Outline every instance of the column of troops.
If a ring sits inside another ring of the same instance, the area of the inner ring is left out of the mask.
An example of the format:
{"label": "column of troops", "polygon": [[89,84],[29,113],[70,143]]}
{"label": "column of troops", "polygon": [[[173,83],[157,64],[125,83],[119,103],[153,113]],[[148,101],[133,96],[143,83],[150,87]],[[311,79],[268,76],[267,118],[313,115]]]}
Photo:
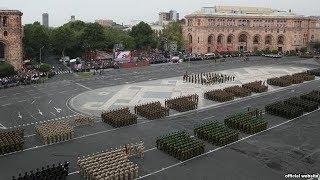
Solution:
{"label": "column of troops", "polygon": [[205,123],[199,125],[194,128],[194,132],[195,136],[202,140],[207,141],[213,144],[213,145],[222,146],[223,146],[232,142],[237,141],[239,136],[239,132],[226,127],[222,124],[218,122],[214,121]]}
{"label": "column of troops", "polygon": [[198,108],[199,96],[196,94],[192,94],[194,95],[181,96],[176,98],[165,100],[165,107],[168,108],[175,110],[179,112],[183,112],[193,110]]}
{"label": "column of troops", "polygon": [[51,167],[48,164],[46,167],[42,167],[41,170],[37,168],[36,171],[25,172],[24,175],[20,174],[19,173],[18,177],[13,176],[12,179],[13,180],[66,180],[67,176],[68,176],[69,166],[69,162],[65,162],[64,164],[59,163],[58,165],[53,164]]}
{"label": "column of troops", "polygon": [[129,109],[130,108],[121,108],[121,109],[109,111],[110,112],[102,112],[101,117],[102,117],[102,121],[114,127],[121,127],[130,125],[138,123],[137,122],[137,117],[136,115],[131,113]]}
{"label": "column of troops", "polygon": [[150,119],[149,120],[162,118],[166,116],[169,116],[169,108],[163,107],[162,107],[160,102],[158,101],[156,102],[148,103],[146,104],[138,105],[134,107],[135,114],[139,115],[148,119]]}
{"label": "column of troops", "polygon": [[206,72],[208,73],[192,74],[191,75],[185,74],[183,77],[183,81],[186,82],[194,83],[196,84],[209,85],[223,83],[233,81],[235,80],[235,76],[222,74],[220,73]]}
{"label": "column of troops", "polygon": [[244,133],[249,134],[254,134],[262,131],[267,129],[267,122],[262,115],[262,111],[258,109],[254,108],[253,109],[249,109],[245,112],[242,112],[228,116],[224,119],[224,122],[226,126],[233,129],[238,130]]}
{"label": "column of troops", "polygon": [[208,91],[204,93],[204,98],[212,101],[223,102],[234,100],[235,97],[241,98],[242,97],[250,96],[253,92],[256,93],[260,93],[265,92],[268,90],[268,86],[266,85],[261,81],[254,81],[256,82],[252,82],[245,84],[244,84],[241,86],[234,86],[228,87],[222,90],[222,89]]}
{"label": "column of troops", "polygon": [[186,160],[204,153],[204,149],[205,147],[204,143],[201,142],[195,139],[190,137],[191,136],[187,133],[182,131],[183,132],[178,132],[163,136],[157,138],[156,143],[157,149],[161,150],[174,157],[182,161]]}
{"label": "column of troops", "polygon": [[315,79],[315,76],[306,72],[301,72],[303,73],[298,73],[291,75],[282,76],[282,77],[271,78],[267,80],[267,83],[270,85],[284,87],[289,86],[293,84],[298,84],[302,83],[306,81],[310,81]]}
{"label": "column of troops", "polygon": [[129,161],[128,157],[138,154],[142,157],[143,156],[144,146],[142,142],[137,144],[129,144],[124,146],[119,149],[109,151],[91,155],[86,157],[78,158],[77,164],[79,168],[80,175],[82,175],[85,179],[90,180],[132,180],[138,178],[138,165],[134,164],[133,162]]}
{"label": "column of troops", "polygon": [[311,92],[306,94],[303,94],[299,97],[295,97],[287,99],[283,101],[279,101],[274,103],[272,103],[266,106],[265,109],[267,113],[285,118],[290,119],[296,118],[303,115],[304,112],[310,112],[318,109],[320,104],[320,92],[319,90],[315,90]]}
{"label": "column of troops", "polygon": [[78,116],[76,117],[70,122],[74,127],[83,126],[89,125],[90,126],[94,126],[95,121],[93,117]]}
{"label": "column of troops", "polygon": [[59,121],[58,121],[43,123],[41,124],[36,126],[35,128],[36,133],[45,144],[49,144],[56,143],[62,141],[70,140],[70,139],[74,138],[74,130],[67,121],[63,120]]}
{"label": "column of troops", "polygon": [[10,129],[8,130],[4,130],[0,131],[0,155],[6,154],[12,152],[19,151],[23,150],[24,140],[23,141],[24,135],[24,130],[22,129]]}
{"label": "column of troops", "polygon": [[308,70],[307,73],[315,76],[320,76],[320,68],[316,69]]}

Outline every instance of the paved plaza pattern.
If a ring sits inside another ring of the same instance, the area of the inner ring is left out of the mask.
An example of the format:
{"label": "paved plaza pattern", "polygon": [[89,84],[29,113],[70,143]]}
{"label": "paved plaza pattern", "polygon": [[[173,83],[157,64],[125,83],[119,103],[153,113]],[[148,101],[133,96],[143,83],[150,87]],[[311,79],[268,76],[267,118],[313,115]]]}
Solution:
{"label": "paved plaza pattern", "polygon": [[[293,66],[257,66],[255,67],[251,67],[239,68],[213,72],[226,75],[235,76],[235,81],[214,84],[212,85],[204,85],[185,82],[182,80],[182,76],[176,77],[142,82],[109,87],[97,89],[90,91],[88,91],[76,96],[70,100],[70,106],[75,110],[88,115],[100,116],[101,111],[116,109],[123,107],[133,107],[136,105],[157,101],[164,103],[165,99],[186,95],[195,94],[199,94],[199,109],[211,105],[219,104],[204,99],[202,95],[205,92],[210,90],[223,89],[227,87],[244,84],[255,81],[264,81],[266,85],[266,80],[270,78],[283,76],[306,71],[308,68]],[[269,86],[269,91],[277,89],[277,87]]]}

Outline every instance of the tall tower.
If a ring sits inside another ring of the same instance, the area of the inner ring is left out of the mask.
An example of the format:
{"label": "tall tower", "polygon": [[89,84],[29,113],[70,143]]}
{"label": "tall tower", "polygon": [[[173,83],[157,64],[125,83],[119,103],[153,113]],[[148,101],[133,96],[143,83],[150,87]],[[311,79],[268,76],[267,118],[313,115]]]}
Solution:
{"label": "tall tower", "polygon": [[22,25],[21,18],[23,14],[22,12],[15,10],[0,10],[0,59],[1,61],[5,61],[9,63],[14,66],[15,69],[17,70],[22,68],[23,55],[22,40]]}
{"label": "tall tower", "polygon": [[47,13],[43,13],[42,16],[42,25],[48,28],[49,28],[49,14]]}
{"label": "tall tower", "polygon": [[72,15],[70,19],[71,23],[72,22],[76,21],[76,19],[74,15]]}

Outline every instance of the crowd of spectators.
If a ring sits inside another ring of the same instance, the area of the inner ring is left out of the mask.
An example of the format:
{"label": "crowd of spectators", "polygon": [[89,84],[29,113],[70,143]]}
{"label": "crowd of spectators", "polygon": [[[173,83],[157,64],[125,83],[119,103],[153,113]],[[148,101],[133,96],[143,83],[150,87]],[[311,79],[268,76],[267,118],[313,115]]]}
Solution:
{"label": "crowd of spectators", "polygon": [[31,84],[42,83],[42,77],[49,77],[53,76],[52,72],[47,73],[41,72],[39,72],[35,70],[28,70],[26,71],[21,71],[16,74],[16,75],[4,77],[0,77],[0,89],[2,88],[15,87],[13,86],[26,85]]}

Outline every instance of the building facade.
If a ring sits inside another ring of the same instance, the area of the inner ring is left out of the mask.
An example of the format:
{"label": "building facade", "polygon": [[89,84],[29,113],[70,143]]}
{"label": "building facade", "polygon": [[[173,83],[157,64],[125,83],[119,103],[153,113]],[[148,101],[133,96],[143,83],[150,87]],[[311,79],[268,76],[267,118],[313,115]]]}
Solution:
{"label": "building facade", "polygon": [[202,54],[215,52],[248,51],[252,52],[258,50],[275,50],[282,52],[299,49],[307,46],[309,42],[316,38],[316,19],[314,18],[301,16],[295,14],[290,11],[279,11],[268,8],[250,7],[224,6],[217,6],[213,7],[206,7],[195,13],[186,16],[186,22],[183,28],[183,35],[186,41],[186,48],[188,52]]}
{"label": "building facade", "polygon": [[99,19],[94,21],[104,27],[110,27],[114,25],[114,21],[113,20],[103,19]]}
{"label": "building facade", "polygon": [[174,10],[170,10],[169,12],[160,12],[159,14],[159,18],[158,23],[160,26],[164,26],[171,22],[175,22],[179,21],[179,14],[178,12]]}
{"label": "building facade", "polygon": [[0,59],[1,61],[5,61],[9,63],[14,66],[15,69],[17,70],[22,68],[23,56],[22,36],[23,32],[22,27],[22,12],[15,10],[0,10]]}
{"label": "building facade", "polygon": [[48,28],[49,28],[49,14],[47,13],[43,13],[42,16],[42,25]]}

